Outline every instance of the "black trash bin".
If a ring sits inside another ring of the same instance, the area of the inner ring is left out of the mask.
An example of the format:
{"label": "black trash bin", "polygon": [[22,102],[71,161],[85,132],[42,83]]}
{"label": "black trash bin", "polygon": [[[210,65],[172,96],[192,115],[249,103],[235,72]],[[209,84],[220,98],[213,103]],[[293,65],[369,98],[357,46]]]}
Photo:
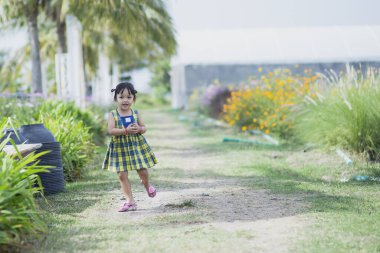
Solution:
{"label": "black trash bin", "polygon": [[42,124],[33,124],[31,125],[24,125],[20,127],[20,132],[27,140],[29,144],[38,143],[42,143],[42,147],[39,148],[34,152],[39,153],[46,151],[51,151],[46,154],[39,157],[39,165],[43,165],[54,166],[48,169],[49,172],[39,173],[38,174],[40,177],[42,185],[44,188],[44,194],[48,195],[56,193],[63,191],[65,186],[63,170],[62,164],[61,147],[59,142],[57,142],[53,134]]}

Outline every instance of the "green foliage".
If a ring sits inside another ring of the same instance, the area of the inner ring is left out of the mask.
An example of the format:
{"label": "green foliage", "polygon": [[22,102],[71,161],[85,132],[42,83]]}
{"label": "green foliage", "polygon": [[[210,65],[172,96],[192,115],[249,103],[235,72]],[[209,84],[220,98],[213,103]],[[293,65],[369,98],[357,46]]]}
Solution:
{"label": "green foliage", "polygon": [[[41,183],[37,173],[46,172],[46,167],[36,165],[35,160],[44,153],[36,154],[32,153],[22,158],[19,152],[16,156],[10,156],[3,152],[3,148],[9,139],[5,138],[0,144],[0,251],[4,251],[9,250],[9,247],[20,246],[25,236],[33,235],[37,236],[39,232],[45,231],[46,227],[39,214],[33,196],[41,190]],[[3,119],[0,124],[0,129],[4,129],[8,123],[8,119]],[[0,131],[0,138],[4,135]]]}
{"label": "green foliage", "polygon": [[0,106],[2,109],[2,116],[10,118],[14,120],[17,122],[17,126],[20,125],[27,124],[36,123],[36,119],[38,118],[39,112],[39,102],[36,102],[36,104],[33,104],[28,101],[24,99],[15,97],[16,98],[0,98]]}
{"label": "green foliage", "polygon": [[82,177],[86,164],[92,159],[94,152],[94,144],[92,141],[93,137],[88,128],[83,121],[78,120],[69,112],[61,115],[59,109],[58,110],[47,112],[41,112],[40,117],[40,121],[54,134],[56,141],[60,142],[65,180],[68,181],[73,181]]}
{"label": "green foliage", "polygon": [[152,78],[149,84],[153,89],[153,91],[155,98],[163,102],[166,102],[166,97],[171,90],[170,77],[169,72],[171,69],[170,63],[168,59],[164,59],[160,60],[155,64],[151,67],[151,71],[153,74]]}
{"label": "green foliage", "polygon": [[55,115],[69,115],[74,118],[75,121],[83,121],[84,126],[88,128],[88,132],[90,132],[94,139],[94,142],[98,145],[104,144],[105,134],[106,133],[105,124],[103,117],[105,112],[99,107],[92,105],[89,110],[82,110],[76,106],[74,102],[63,102],[49,101],[42,104],[40,108],[40,113],[48,115],[51,111]]}
{"label": "green foliage", "polygon": [[9,92],[13,92],[20,91],[20,89],[25,88],[22,82],[21,83],[23,73],[22,72],[22,67],[25,63],[28,57],[27,58],[28,53],[26,49],[22,48],[16,52],[13,58],[8,58],[5,53],[0,53],[0,92],[8,91]]}
{"label": "green foliage", "polygon": [[89,128],[89,132],[91,132],[94,138],[94,142],[98,145],[104,144],[105,134],[106,131],[103,116],[105,111],[100,107],[93,105],[87,110],[82,110],[75,105],[74,102],[68,102],[44,101],[38,100],[33,104],[23,99],[11,98],[0,98],[0,105],[3,109],[3,117],[9,117],[16,120],[20,125],[38,123],[40,117],[40,113],[45,114],[49,114],[49,112],[53,112],[56,114],[64,115],[69,114],[78,121],[83,121],[84,125]]}
{"label": "green foliage", "polygon": [[66,181],[76,180],[82,176],[84,168],[91,159],[93,155],[94,145],[102,145],[105,139],[106,127],[103,117],[104,116],[102,108],[93,106],[91,108],[92,113],[80,109],[72,102],[68,103],[51,101],[45,102],[37,101],[34,105],[26,101],[19,99],[0,99],[0,106],[2,106],[5,115],[17,120],[20,125],[26,124],[39,123],[43,122],[46,127],[53,133],[57,141],[61,143],[62,150],[63,166]]}
{"label": "green foliage", "polygon": [[324,96],[320,95],[318,100],[308,99],[309,103],[302,111],[297,129],[302,139],[305,140],[323,144],[329,147],[340,147],[360,153],[365,153],[372,160],[378,160],[380,157],[380,131],[379,127],[380,123],[380,79],[377,73],[369,71],[365,77],[359,73],[351,73],[336,80],[329,80],[328,83],[330,87]]}
{"label": "green foliage", "polygon": [[200,113],[216,119],[221,118],[224,106],[228,99],[231,95],[231,89],[223,86],[216,79],[214,82],[206,87],[198,89],[194,89],[192,95],[190,96],[189,103],[190,104],[189,109],[194,110]]}

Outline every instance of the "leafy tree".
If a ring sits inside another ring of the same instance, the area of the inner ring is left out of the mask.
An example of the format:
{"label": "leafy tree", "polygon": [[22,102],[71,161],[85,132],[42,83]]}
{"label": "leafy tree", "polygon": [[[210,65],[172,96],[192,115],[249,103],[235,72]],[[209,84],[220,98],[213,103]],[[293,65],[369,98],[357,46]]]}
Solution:
{"label": "leafy tree", "polygon": [[163,101],[165,100],[165,96],[171,91],[170,76],[169,72],[171,68],[170,63],[168,58],[163,58],[156,62],[155,64],[151,65],[150,69],[153,75],[153,76],[149,84],[153,89],[154,94],[156,98]]}
{"label": "leafy tree", "polygon": [[[121,0],[116,1],[106,1],[107,5],[96,2],[91,9],[92,13],[87,8],[83,12],[87,12],[88,18],[81,16],[83,6],[76,8],[77,16],[82,18],[82,22],[84,29],[84,34],[86,38],[90,43],[86,44],[86,50],[96,53],[99,49],[104,51],[112,60],[120,66],[122,71],[129,70],[133,68],[145,66],[150,62],[154,61],[164,55],[172,55],[175,51],[176,44],[173,27],[172,28],[171,19],[166,10],[164,4],[161,0],[147,1],[143,1],[135,0],[126,2]],[[94,17],[100,17],[95,20]]]}

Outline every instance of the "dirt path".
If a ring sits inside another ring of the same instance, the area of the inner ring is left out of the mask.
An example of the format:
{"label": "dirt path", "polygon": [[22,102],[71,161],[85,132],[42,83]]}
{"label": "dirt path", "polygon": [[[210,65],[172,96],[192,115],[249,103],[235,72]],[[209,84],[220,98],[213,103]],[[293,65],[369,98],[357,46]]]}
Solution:
{"label": "dirt path", "polygon": [[[160,162],[156,169],[152,171],[152,182],[157,186],[158,194],[154,199],[148,198],[135,175],[132,179],[132,187],[139,208],[136,212],[117,213],[118,204],[122,203],[120,189],[114,189],[105,193],[100,202],[78,214],[80,221],[73,225],[71,241],[77,244],[75,252],[131,252],[124,247],[133,247],[133,252],[291,252],[292,243],[307,222],[300,212],[305,206],[301,196],[272,194],[268,190],[252,187],[257,179],[253,177],[237,177],[223,175],[220,171],[237,163],[236,167],[247,166],[252,162],[247,158],[237,157],[231,152],[206,148],[214,146],[209,136],[197,137],[189,134],[191,130],[176,120],[173,116],[156,111],[147,113],[145,121],[153,123],[146,137],[151,144]],[[93,242],[93,247],[86,247],[80,244],[84,241]],[[240,160],[234,162],[234,157]],[[68,252],[64,250],[57,250],[63,252]],[[158,124],[153,122],[163,122]]]}

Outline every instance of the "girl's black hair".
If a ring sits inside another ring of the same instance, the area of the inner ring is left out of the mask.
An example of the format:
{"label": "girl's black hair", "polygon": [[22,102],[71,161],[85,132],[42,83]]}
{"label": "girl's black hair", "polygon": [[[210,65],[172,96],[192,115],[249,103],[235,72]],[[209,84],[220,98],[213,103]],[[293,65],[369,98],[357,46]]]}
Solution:
{"label": "girl's black hair", "polygon": [[132,84],[128,82],[122,82],[117,85],[115,89],[111,89],[111,92],[115,92],[114,97],[114,101],[117,101],[117,95],[123,93],[125,89],[126,90],[131,94],[134,96],[134,100],[136,100],[136,94],[137,92]]}

